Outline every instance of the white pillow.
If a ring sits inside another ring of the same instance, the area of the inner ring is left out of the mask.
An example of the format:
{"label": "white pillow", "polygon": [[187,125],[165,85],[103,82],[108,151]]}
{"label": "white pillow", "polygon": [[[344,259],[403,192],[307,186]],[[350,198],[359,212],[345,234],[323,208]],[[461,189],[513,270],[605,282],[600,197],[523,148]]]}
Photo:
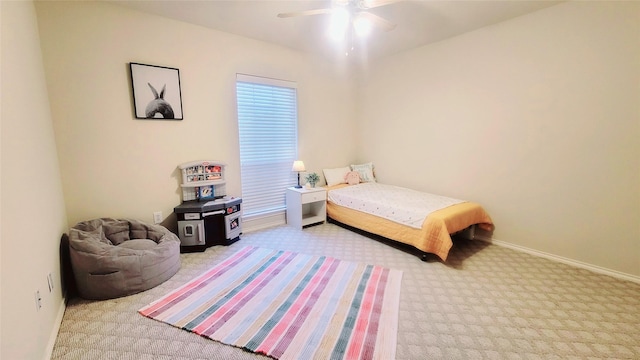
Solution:
{"label": "white pillow", "polygon": [[346,183],[345,177],[347,173],[352,170],[348,167],[344,167],[340,168],[328,169],[323,169],[323,173],[328,186],[331,186],[343,183]]}
{"label": "white pillow", "polygon": [[373,170],[373,164],[374,163],[370,162],[368,163],[355,165],[351,165],[351,169],[358,172],[359,173],[361,182],[376,182],[375,175],[374,177]]}

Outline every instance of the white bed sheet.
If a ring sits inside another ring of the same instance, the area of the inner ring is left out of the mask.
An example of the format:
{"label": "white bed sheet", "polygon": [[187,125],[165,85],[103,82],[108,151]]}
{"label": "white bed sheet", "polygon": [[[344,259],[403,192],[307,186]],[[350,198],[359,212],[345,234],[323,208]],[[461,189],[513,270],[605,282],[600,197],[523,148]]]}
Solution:
{"label": "white bed sheet", "polygon": [[396,186],[369,182],[328,191],[328,200],[338,205],[346,207],[390,220],[413,228],[420,229],[426,218],[430,213],[466,201],[457,199],[431,194]]}

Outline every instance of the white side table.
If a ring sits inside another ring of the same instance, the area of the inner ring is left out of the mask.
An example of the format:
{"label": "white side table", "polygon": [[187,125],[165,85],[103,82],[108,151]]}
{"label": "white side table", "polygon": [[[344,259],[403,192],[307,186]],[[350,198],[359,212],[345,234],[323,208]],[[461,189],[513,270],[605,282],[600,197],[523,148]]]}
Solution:
{"label": "white side table", "polygon": [[287,208],[286,215],[288,225],[301,229],[305,226],[317,223],[321,223],[326,221],[326,190],[323,188],[312,188],[308,189],[291,187],[286,190],[286,204]]}

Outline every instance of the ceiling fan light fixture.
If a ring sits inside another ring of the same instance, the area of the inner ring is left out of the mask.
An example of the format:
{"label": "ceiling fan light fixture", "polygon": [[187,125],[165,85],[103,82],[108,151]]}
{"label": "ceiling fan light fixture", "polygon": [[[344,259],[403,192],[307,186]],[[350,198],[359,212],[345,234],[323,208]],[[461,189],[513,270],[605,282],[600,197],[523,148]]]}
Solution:
{"label": "ceiling fan light fixture", "polygon": [[350,13],[344,8],[338,8],[333,11],[331,16],[329,28],[328,32],[330,38],[336,41],[340,41],[345,39],[350,21]]}
{"label": "ceiling fan light fixture", "polygon": [[362,38],[366,37],[371,33],[373,25],[370,20],[365,17],[361,16],[357,16],[353,21],[353,24],[354,30],[357,36]]}

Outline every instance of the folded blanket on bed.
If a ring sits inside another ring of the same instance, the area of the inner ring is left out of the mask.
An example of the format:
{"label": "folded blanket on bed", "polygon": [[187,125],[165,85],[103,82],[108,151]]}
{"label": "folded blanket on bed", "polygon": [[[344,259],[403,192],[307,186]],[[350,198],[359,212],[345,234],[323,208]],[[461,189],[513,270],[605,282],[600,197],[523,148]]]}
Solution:
{"label": "folded blanket on bed", "polygon": [[338,205],[346,207],[384,218],[414,228],[420,229],[426,218],[430,213],[465,201],[447,197],[427,193],[396,186],[369,182],[328,191],[328,200]]}

